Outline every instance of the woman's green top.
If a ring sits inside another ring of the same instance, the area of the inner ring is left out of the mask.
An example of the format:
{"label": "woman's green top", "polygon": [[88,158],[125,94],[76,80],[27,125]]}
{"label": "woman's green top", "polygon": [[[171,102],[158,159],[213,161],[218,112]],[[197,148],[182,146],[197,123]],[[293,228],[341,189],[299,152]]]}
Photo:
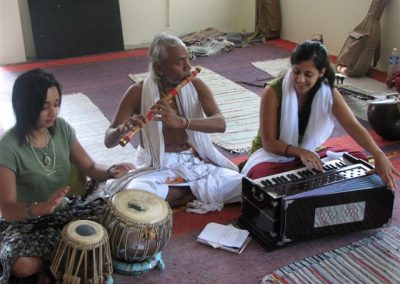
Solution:
{"label": "woman's green top", "polygon": [[[21,145],[18,141],[14,127],[4,133],[0,140],[0,165],[5,166],[15,173],[16,177],[16,196],[17,202],[25,203],[34,202],[42,202],[47,201],[56,190],[64,186],[68,185],[68,181],[70,168],[70,149],[72,145],[76,140],[75,130],[62,118],[57,118],[55,125],[54,133],[50,140],[47,150],[51,160],[48,167],[44,163],[44,149],[32,146],[28,141],[24,141]],[[58,208],[65,206],[65,203]]]}

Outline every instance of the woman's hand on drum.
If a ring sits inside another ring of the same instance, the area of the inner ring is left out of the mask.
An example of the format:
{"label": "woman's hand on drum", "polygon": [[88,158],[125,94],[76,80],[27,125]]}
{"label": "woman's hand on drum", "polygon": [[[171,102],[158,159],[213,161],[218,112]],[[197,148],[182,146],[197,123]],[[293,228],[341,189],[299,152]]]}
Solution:
{"label": "woman's hand on drum", "polygon": [[70,189],[69,185],[64,187],[60,188],[56,191],[53,194],[48,201],[39,203],[38,207],[40,208],[40,212],[38,209],[35,215],[41,216],[46,215],[53,213],[57,206],[59,206],[63,201],[67,193],[68,193]]}
{"label": "woman's hand on drum", "polygon": [[374,170],[391,189],[394,190],[396,189],[396,179],[395,177],[396,175],[400,177],[400,172],[394,168],[391,162],[383,152],[379,152],[378,154],[374,155],[375,164],[375,168]]}
{"label": "woman's hand on drum", "polygon": [[145,116],[141,115],[132,115],[134,116],[128,118],[123,124],[119,125],[116,129],[117,133],[122,136],[123,135],[129,132],[136,130],[136,128],[143,128],[144,124],[147,122]]}
{"label": "woman's hand on drum", "polygon": [[118,163],[113,165],[107,170],[108,176],[110,178],[118,178],[135,169],[137,168],[132,164],[130,163]]}

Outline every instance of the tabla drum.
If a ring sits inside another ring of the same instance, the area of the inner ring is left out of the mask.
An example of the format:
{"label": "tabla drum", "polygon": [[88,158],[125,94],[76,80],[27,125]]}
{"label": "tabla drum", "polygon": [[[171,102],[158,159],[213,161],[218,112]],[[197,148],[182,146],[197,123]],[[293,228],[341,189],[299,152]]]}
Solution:
{"label": "tabla drum", "polygon": [[91,283],[96,284],[109,282],[112,278],[112,260],[107,231],[101,224],[88,220],[78,220],[67,224],[63,229],[61,239],[52,257],[50,270],[55,278],[65,284]]}
{"label": "tabla drum", "polygon": [[107,230],[110,238],[110,247],[112,255],[119,260],[126,262],[140,262],[157,257],[157,253],[160,253],[170,239],[172,228],[172,211],[168,203],[155,194],[140,190],[127,190],[116,193],[109,201],[107,208],[101,222]]}
{"label": "tabla drum", "polygon": [[396,99],[390,99],[371,101],[368,106],[368,120],[373,130],[379,135],[385,139],[390,140],[400,140],[400,100],[395,98]]}

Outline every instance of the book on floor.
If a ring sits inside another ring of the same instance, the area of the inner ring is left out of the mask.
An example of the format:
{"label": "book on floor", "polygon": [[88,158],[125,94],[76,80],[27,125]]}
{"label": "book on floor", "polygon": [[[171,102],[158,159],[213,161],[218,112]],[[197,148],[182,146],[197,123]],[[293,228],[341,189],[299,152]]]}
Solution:
{"label": "book on floor", "polygon": [[207,225],[197,237],[197,242],[208,245],[212,247],[222,249],[231,252],[239,254],[244,250],[251,240],[249,233],[247,230],[237,228],[231,225],[225,225],[212,222]]}

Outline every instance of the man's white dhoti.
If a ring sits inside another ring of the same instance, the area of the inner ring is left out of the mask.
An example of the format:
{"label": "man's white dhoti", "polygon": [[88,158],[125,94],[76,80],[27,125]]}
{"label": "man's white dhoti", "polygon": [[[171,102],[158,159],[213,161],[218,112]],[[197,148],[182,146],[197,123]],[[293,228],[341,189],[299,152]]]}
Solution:
{"label": "man's white dhoti", "polygon": [[224,203],[240,202],[241,198],[241,187],[242,175],[233,170],[216,166],[212,164],[203,162],[193,155],[192,151],[188,150],[180,153],[165,153],[162,168],[155,172],[142,175],[131,180],[125,189],[137,189],[147,191],[155,194],[165,199],[168,193],[168,181],[175,180],[178,178],[182,178],[187,182],[174,184],[174,186],[189,186],[192,192],[198,200],[208,201],[200,206],[200,202],[191,203],[188,205],[197,208],[191,208],[187,211],[194,211],[198,213],[205,213],[209,211],[221,210]]}

